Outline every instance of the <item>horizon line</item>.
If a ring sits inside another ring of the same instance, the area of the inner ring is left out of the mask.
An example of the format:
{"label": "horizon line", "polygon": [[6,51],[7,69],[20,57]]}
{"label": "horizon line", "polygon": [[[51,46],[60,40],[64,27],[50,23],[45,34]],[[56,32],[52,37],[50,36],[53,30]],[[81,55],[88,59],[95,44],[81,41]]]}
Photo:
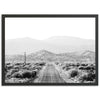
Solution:
{"label": "horizon line", "polygon": [[90,50],[86,50],[78,51],[66,52],[57,53],[44,49],[40,49],[42,50],[38,50],[34,52],[29,53],[25,52],[14,54],[6,54],[5,52],[5,56],[9,55],[7,56],[14,55],[24,55],[24,53],[28,54],[29,55],[34,53],[35,55],[35,53],[43,51],[48,52],[55,54],[60,54],[71,53],[80,52],[84,52],[88,51],[96,53],[94,52],[96,51]]}
{"label": "horizon line", "polygon": [[82,39],[90,40],[94,40],[96,39],[86,38],[79,37],[69,36],[65,36],[61,35],[63,36],[53,36],[43,39],[38,39],[30,37],[22,37],[12,38],[6,39],[5,37],[5,40],[9,40],[20,39],[27,38],[36,40],[40,40],[40,41],[49,39],[55,37],[69,37]]}

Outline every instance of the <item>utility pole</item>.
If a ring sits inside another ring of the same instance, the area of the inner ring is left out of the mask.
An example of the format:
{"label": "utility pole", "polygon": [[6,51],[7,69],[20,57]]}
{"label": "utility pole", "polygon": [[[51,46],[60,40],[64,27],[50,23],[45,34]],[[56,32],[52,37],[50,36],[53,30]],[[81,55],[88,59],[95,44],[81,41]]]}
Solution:
{"label": "utility pole", "polygon": [[26,65],[26,52],[24,52],[24,65]]}

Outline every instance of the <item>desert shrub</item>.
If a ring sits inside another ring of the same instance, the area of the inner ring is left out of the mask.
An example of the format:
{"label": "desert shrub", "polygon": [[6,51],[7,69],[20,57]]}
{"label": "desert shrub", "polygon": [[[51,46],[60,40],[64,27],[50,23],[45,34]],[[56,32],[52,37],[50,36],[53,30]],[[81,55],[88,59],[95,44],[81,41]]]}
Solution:
{"label": "desert shrub", "polygon": [[92,70],[88,71],[91,73],[95,73],[95,70],[90,69]]}
{"label": "desert shrub", "polygon": [[9,66],[6,66],[7,70],[9,70],[13,68],[15,66],[11,65],[7,65]]}
{"label": "desert shrub", "polygon": [[89,67],[79,67],[80,70],[91,70],[93,68]]}
{"label": "desert shrub", "polygon": [[25,71],[23,72],[18,72],[13,74],[12,77],[17,78],[22,78],[20,79],[27,78],[34,78],[36,75],[36,71]]}
{"label": "desert shrub", "polygon": [[16,72],[18,73],[14,73],[12,77],[15,78],[23,78],[22,73]]}
{"label": "desert shrub", "polygon": [[64,67],[66,66],[62,67],[63,71],[66,67]]}
{"label": "desert shrub", "polygon": [[70,64],[70,66],[77,67],[81,66],[80,65],[79,63],[75,64],[74,63]]}
{"label": "desert shrub", "polygon": [[30,63],[26,63],[26,65],[30,65]]}
{"label": "desert shrub", "polygon": [[86,68],[82,67],[79,67],[79,70],[84,70]]}
{"label": "desert shrub", "polygon": [[23,78],[34,78],[36,76],[36,72],[35,71],[31,72],[27,71],[28,72],[25,72],[22,74]]}
{"label": "desert shrub", "polygon": [[71,69],[70,67],[67,67],[66,70],[67,71]]}
{"label": "desert shrub", "polygon": [[24,67],[28,68],[31,67],[33,66],[30,64],[28,65],[27,63]]}
{"label": "desert shrub", "polygon": [[15,65],[23,65],[23,63],[15,63]]}
{"label": "desert shrub", "polygon": [[91,67],[87,67],[84,69],[88,70],[91,70]]}
{"label": "desert shrub", "polygon": [[32,77],[31,72],[25,72],[22,74],[23,78],[31,78]]}
{"label": "desert shrub", "polygon": [[70,75],[71,77],[75,77],[79,74],[77,70],[72,70]]}
{"label": "desert shrub", "polygon": [[81,64],[81,66],[88,66],[88,64]]}
{"label": "desert shrub", "polygon": [[36,70],[35,72],[34,70],[32,73],[32,78],[34,78],[37,74]]}
{"label": "desert shrub", "polygon": [[93,67],[90,68],[93,70],[95,70],[95,68]]}
{"label": "desert shrub", "polygon": [[55,62],[56,65],[59,65],[59,62]]}
{"label": "desert shrub", "polygon": [[12,69],[11,71],[11,75],[12,74],[19,71],[19,69]]}
{"label": "desert shrub", "polygon": [[6,63],[6,65],[10,65],[12,63]]}
{"label": "desert shrub", "polygon": [[7,72],[5,76],[6,78],[10,78],[11,77],[11,73]]}
{"label": "desert shrub", "polygon": [[44,62],[42,63],[38,64],[41,66],[45,66],[45,63]]}
{"label": "desert shrub", "polygon": [[78,63],[75,65],[78,67],[81,65]]}
{"label": "desert shrub", "polygon": [[21,68],[24,70],[30,70],[28,69],[30,68],[26,67]]}
{"label": "desert shrub", "polygon": [[14,69],[19,70],[21,68],[18,66],[14,66]]}
{"label": "desert shrub", "polygon": [[94,73],[90,73],[86,75],[85,75],[81,78],[83,82],[84,81],[93,81],[95,78],[96,77]]}
{"label": "desert shrub", "polygon": [[36,66],[44,66],[45,64],[45,62],[40,62],[42,63],[35,63]]}
{"label": "desert shrub", "polygon": [[96,68],[92,67],[88,66],[88,67],[83,68],[85,67],[80,67],[79,70],[83,70],[88,72],[91,73],[89,72],[93,73],[94,73],[95,69]]}
{"label": "desert shrub", "polygon": [[13,73],[20,71],[17,69],[13,69],[9,70],[6,74],[6,77],[9,78],[13,75],[11,74],[15,74]]}

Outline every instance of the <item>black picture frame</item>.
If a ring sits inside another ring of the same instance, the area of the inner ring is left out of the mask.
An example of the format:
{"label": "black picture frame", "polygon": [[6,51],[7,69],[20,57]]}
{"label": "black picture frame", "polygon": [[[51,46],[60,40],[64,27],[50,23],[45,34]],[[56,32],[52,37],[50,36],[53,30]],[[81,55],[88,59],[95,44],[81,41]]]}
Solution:
{"label": "black picture frame", "polygon": [[[1,15],[2,17],[2,34],[1,38],[2,48],[1,52],[2,56],[2,86],[97,86],[98,84],[98,14],[5,14]],[[96,59],[95,57],[96,67],[96,82],[94,83],[33,83],[35,84],[31,83],[5,83],[5,75],[4,71],[5,61],[5,18],[28,18],[26,17],[31,18],[39,18],[37,17],[42,18],[95,18],[95,51]]]}

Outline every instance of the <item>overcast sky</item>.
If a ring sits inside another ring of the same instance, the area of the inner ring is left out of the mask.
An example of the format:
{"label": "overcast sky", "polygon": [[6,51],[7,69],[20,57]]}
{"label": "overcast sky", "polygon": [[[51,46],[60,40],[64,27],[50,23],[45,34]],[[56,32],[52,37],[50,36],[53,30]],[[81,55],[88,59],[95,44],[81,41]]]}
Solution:
{"label": "overcast sky", "polygon": [[41,40],[46,39],[53,36],[70,36],[82,38],[89,39],[95,39],[95,18],[6,18],[5,23],[5,38],[8,39],[20,38],[29,37],[35,39]]}

